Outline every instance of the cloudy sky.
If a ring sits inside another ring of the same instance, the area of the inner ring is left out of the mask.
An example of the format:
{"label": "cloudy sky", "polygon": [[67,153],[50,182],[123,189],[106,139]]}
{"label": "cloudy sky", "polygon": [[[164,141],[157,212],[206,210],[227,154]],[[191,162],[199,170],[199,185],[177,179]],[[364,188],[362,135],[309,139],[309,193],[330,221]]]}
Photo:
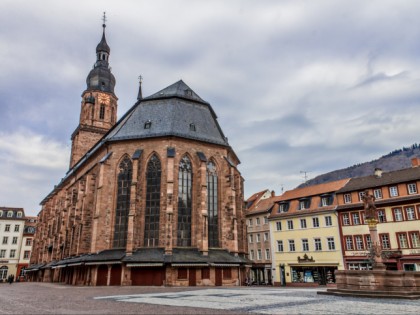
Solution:
{"label": "cloudy sky", "polygon": [[119,98],[118,117],[122,116],[136,101],[139,74],[144,77],[143,93],[146,97],[182,78],[201,97],[212,104],[221,126],[231,145],[241,160],[240,170],[244,177],[246,198],[257,191],[268,188],[277,191],[292,189],[303,181],[303,170],[310,177],[377,158],[393,150],[419,142],[420,90],[420,1],[355,0],[227,1],[172,0],[132,1],[41,0],[37,1],[0,0],[0,206],[24,207],[27,214],[35,215],[40,209],[39,203],[63,177],[68,169],[71,135],[78,123],[82,93],[86,87],[86,77],[96,60],[95,49],[101,37],[102,11],[107,13],[107,41],[111,48],[110,64],[117,81],[116,93]]}

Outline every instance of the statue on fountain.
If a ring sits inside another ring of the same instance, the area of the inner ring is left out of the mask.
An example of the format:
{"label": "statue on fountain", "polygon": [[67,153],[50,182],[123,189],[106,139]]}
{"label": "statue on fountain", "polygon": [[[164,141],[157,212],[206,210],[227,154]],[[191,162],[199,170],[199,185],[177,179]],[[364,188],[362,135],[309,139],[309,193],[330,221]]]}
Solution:
{"label": "statue on fountain", "polygon": [[369,190],[365,190],[365,193],[363,197],[362,198],[363,204],[364,202],[365,219],[368,220],[375,220],[377,219],[376,214],[376,209],[377,211],[375,204],[374,205],[375,198],[373,195],[369,194]]}

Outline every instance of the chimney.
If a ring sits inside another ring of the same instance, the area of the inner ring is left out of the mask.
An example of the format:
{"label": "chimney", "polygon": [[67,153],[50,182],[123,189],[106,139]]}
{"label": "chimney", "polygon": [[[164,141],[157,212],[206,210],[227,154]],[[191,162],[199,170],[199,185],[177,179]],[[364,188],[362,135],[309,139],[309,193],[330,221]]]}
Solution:
{"label": "chimney", "polygon": [[271,192],[271,197],[275,197],[275,192],[273,189]]}
{"label": "chimney", "polygon": [[420,159],[419,157],[415,157],[411,159],[411,163],[412,167],[416,167],[420,166]]}
{"label": "chimney", "polygon": [[382,172],[383,172],[381,168],[375,168],[374,173],[375,177],[380,178],[382,177]]}

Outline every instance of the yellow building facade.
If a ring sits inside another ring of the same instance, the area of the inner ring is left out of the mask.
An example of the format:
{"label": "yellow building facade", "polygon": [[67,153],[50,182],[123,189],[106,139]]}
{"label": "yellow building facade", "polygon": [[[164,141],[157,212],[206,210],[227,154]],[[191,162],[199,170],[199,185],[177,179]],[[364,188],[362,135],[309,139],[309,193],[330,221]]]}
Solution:
{"label": "yellow building facade", "polygon": [[275,285],[305,285],[310,286],[335,284],[334,270],[344,270],[343,258],[341,248],[339,222],[336,211],[337,203],[335,192],[344,186],[349,181],[346,179],[329,183],[294,189],[286,192],[280,197],[273,208],[269,218],[272,249],[272,267]]}

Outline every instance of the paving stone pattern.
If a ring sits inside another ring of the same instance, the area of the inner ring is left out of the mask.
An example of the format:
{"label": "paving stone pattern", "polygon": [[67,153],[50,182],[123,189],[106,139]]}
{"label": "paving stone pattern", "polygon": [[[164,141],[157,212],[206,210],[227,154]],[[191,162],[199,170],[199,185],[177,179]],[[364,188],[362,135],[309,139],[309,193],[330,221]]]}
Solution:
{"label": "paving stone pattern", "polygon": [[317,294],[318,289],[258,287],[222,288],[188,287],[139,287],[133,286],[97,287],[75,286],[47,283],[15,283],[11,285],[4,283],[0,283],[0,314],[173,314],[323,314],[420,314],[420,300],[396,300],[338,297],[321,295]]}

